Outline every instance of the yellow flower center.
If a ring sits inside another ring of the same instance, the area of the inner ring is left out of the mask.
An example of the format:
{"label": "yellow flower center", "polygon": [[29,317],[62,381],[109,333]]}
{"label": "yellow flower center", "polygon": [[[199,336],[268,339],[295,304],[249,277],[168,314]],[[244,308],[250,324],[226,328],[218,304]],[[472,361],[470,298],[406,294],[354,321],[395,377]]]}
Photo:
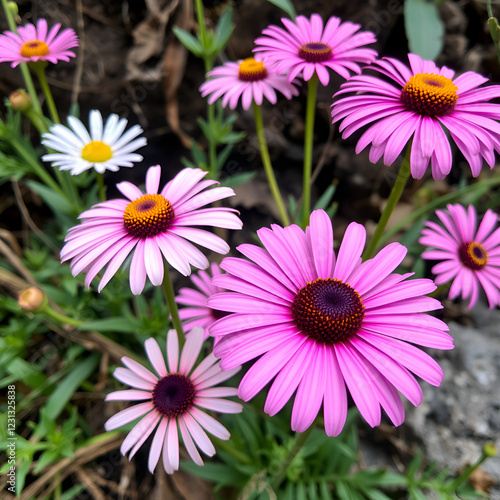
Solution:
{"label": "yellow flower center", "polygon": [[476,242],[469,243],[465,243],[458,249],[458,253],[459,257],[463,264],[473,270],[479,270],[483,268],[487,264],[488,260],[488,256],[487,252],[484,247],[480,244]]}
{"label": "yellow flower center", "polygon": [[21,48],[21,56],[29,58],[36,56],[43,56],[49,54],[50,52],[48,45],[44,42],[39,40],[33,40],[24,43]]}
{"label": "yellow flower center", "polygon": [[311,42],[302,45],[299,50],[298,56],[308,62],[313,63],[323,62],[331,59],[333,52],[330,46],[324,43],[320,42]]}
{"label": "yellow flower center", "polygon": [[426,73],[419,73],[410,78],[402,90],[401,99],[402,103],[410,110],[425,116],[443,116],[450,113],[454,108],[458,97],[457,93],[458,87],[454,84],[452,80],[441,75]]}
{"label": "yellow flower center", "polygon": [[268,74],[263,62],[255,60],[254,58],[246,58],[239,64],[239,68],[238,72],[239,80],[249,82],[255,81],[262,80],[266,78]]}
{"label": "yellow flower center", "polygon": [[101,141],[92,141],[85,145],[81,152],[81,157],[85,160],[94,163],[99,163],[108,161],[112,157],[113,153],[111,147]]}
{"label": "yellow flower center", "polygon": [[144,238],[157,235],[165,231],[172,225],[175,215],[172,207],[169,201],[160,194],[147,194],[129,203],[125,210],[123,218],[125,228],[129,234],[135,237]]}

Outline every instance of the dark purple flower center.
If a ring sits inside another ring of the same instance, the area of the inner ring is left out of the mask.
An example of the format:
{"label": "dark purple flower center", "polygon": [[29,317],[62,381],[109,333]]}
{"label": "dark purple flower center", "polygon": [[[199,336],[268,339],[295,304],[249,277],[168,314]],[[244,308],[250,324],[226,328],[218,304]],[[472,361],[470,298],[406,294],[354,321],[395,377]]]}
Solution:
{"label": "dark purple flower center", "polygon": [[358,293],[348,284],[336,279],[326,278],[319,278],[309,283],[298,291],[292,303],[292,314],[296,325],[304,334],[322,344],[329,345],[345,341],[355,335],[361,327],[365,308]]}
{"label": "dark purple flower center", "polygon": [[452,80],[441,75],[425,73],[418,73],[410,78],[402,90],[401,97],[401,101],[408,109],[424,116],[437,117],[446,115],[453,111],[458,97],[457,93],[458,87],[454,84]]}
{"label": "dark purple flower center", "polygon": [[144,238],[157,235],[167,230],[173,223],[175,216],[173,209],[169,201],[159,194],[147,194],[128,204],[126,208],[123,216],[125,228],[129,234],[135,237]]}
{"label": "dark purple flower center", "polygon": [[462,263],[467,267],[473,270],[479,270],[485,267],[488,261],[488,255],[484,247],[480,244],[476,242],[469,243],[463,243],[458,249],[458,255]]}
{"label": "dark purple flower center", "polygon": [[330,46],[324,43],[320,42],[308,42],[310,43],[303,44],[300,48],[298,54],[299,57],[311,63],[315,63],[327,61],[331,59],[333,55],[333,52]]}
{"label": "dark purple flower center", "polygon": [[186,413],[193,405],[196,393],[194,385],[188,377],[177,373],[168,375],[159,380],[153,390],[152,397],[153,404],[156,410],[167,417],[174,417]]}

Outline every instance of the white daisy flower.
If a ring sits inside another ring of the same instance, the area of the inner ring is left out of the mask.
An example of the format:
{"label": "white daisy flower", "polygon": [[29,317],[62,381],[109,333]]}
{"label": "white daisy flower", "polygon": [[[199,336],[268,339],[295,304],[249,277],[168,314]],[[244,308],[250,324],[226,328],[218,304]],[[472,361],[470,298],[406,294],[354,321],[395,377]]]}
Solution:
{"label": "white daisy flower", "polygon": [[52,162],[52,166],[64,170],[69,170],[72,175],[77,175],[93,167],[97,172],[102,174],[107,170],[115,172],[121,167],[132,167],[134,162],[138,162],[143,160],[142,156],[133,152],[139,148],[145,146],[147,141],[144,137],[134,139],[144,131],[139,125],[135,125],[123,134],[128,121],[115,114],[110,115],[104,127],[101,113],[97,110],[91,110],[89,116],[90,134],[80,120],[70,115],[67,119],[69,127],[59,124],[52,125],[49,133],[43,134],[42,144],[58,152],[44,155],[41,160]]}

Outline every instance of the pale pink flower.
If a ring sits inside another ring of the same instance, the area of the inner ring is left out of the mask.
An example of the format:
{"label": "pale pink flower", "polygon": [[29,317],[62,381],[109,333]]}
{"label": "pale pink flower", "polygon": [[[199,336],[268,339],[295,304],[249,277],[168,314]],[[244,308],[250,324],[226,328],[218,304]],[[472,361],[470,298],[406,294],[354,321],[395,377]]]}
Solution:
{"label": "pale pink flower", "polygon": [[78,39],[73,29],[68,28],[58,33],[61,26],[60,24],[56,24],[48,31],[47,23],[45,19],[39,19],[36,26],[32,24],[28,24],[17,28],[18,34],[8,31],[0,35],[0,62],[12,62],[11,66],[15,67],[21,62],[29,62],[46,61],[55,64],[60,60],[68,62],[70,57],[75,57],[75,53],[67,49],[78,47]]}
{"label": "pale pink flower", "polygon": [[179,469],[179,430],[185,447],[191,458],[198,465],[204,465],[197,448],[208,456],[215,455],[215,449],[206,432],[222,440],[229,440],[230,434],[224,426],[203,410],[209,410],[221,413],[239,413],[242,409],[241,404],[222,398],[237,395],[236,387],[213,387],[233,376],[239,368],[222,372],[214,355],[210,354],[195,367],[196,362],[203,344],[203,329],[193,328],[179,356],[179,348],[177,334],[174,329],[168,332],[166,349],[167,367],[161,350],[156,340],[152,338],[145,341],[146,352],[156,374],[129,358],[123,356],[122,361],[127,368],[118,367],[114,373],[115,378],[133,388],[108,394],[105,401],[143,401],[116,414],[105,423],[106,430],[111,431],[138,418],[142,418],[132,429],[123,442],[120,449],[123,455],[129,453],[129,458],[133,457],[138,450],[155,430],[149,454],[148,469],[153,473],[162,451],[163,464],[166,472],[170,474]]}
{"label": "pale pink flower", "polygon": [[361,258],[366,236],[364,227],[354,222],[348,226],[337,256],[333,250],[333,229],[328,215],[322,209],[311,213],[310,225],[305,232],[297,226],[262,228],[257,232],[264,248],[249,244],[239,245],[238,250],[251,261],[238,258],[225,258],[220,267],[228,273],[214,277],[213,283],[230,291],[213,295],[208,302],[210,307],[231,313],[213,324],[209,333],[219,338],[213,353],[221,359],[221,368],[226,370],[258,358],[244,375],[238,390],[239,397],[247,402],[271,382],[264,408],[269,415],[275,415],[296,392],[291,419],[291,429],[301,433],[312,424],[322,405],[326,434],[338,435],[344,426],[348,404],[347,389],[364,419],[373,427],[381,422],[381,406],[396,426],[404,421],[404,409],[398,390],[416,406],[422,401],[422,391],[413,374],[436,386],[442,382],[443,372],[434,359],[412,344],[441,349],[451,349],[453,345],[445,323],[425,313],[442,307],[438,300],[425,296],[437,287],[428,279],[406,280],[411,274],[400,275],[393,272],[406,255],[407,249],[399,243],[392,243],[380,251],[374,258],[362,263]]}
{"label": "pale pink flower", "polygon": [[133,252],[130,267],[130,286],[133,294],[140,294],[145,286],[147,275],[154,286],[162,285],[164,276],[164,259],[184,276],[191,275],[191,265],[200,269],[208,267],[209,263],[206,257],[193,243],[222,254],[229,252],[229,246],[223,239],[212,233],[192,226],[207,226],[241,230],[242,224],[235,210],[223,207],[201,208],[211,203],[234,195],[234,191],[227,187],[208,188],[218,183],[213,180],[202,180],[208,173],[199,169],[186,168],[181,171],[158,192],[162,167],[158,166],[149,167],[146,176],[146,194],[129,182],[120,182],[116,187],[128,199],[115,199],[99,203],[79,216],[83,223],[70,229],[66,238],[66,243],[61,251],[62,262],[71,259],[71,270],[74,276],[82,272],[86,274],[85,283],[87,287],[102,269],[107,265],[98,287],[100,292],[118,270],[129,254]]}
{"label": "pale pink flower", "polygon": [[263,30],[263,36],[255,40],[256,47],[253,51],[262,53],[267,62],[276,63],[275,70],[279,73],[286,73],[290,82],[301,73],[305,81],[309,81],[315,72],[323,86],[329,83],[329,68],[347,80],[351,76],[351,72],[360,73],[359,63],[371,63],[377,55],[376,51],[363,46],[377,41],[373,32],[358,32],[360,25],[349,22],[342,23],[338,17],[330,17],[324,27],[321,15],[313,14],[309,20],[301,15],[295,18],[295,22],[285,18],[281,19],[286,29],[272,25]]}
{"label": "pale pink flower", "polygon": [[[496,120],[500,119],[500,105],[486,101],[500,97],[500,85],[478,87],[489,80],[474,72],[467,72],[455,78],[455,72],[445,66],[438,68],[434,62],[423,60],[415,54],[409,54],[410,69],[397,59],[385,58],[375,62],[367,68],[380,73],[384,78],[367,74],[355,76],[341,86],[341,90],[333,96],[332,115],[334,123],[341,120],[340,128],[344,139],[366,125],[372,124],[362,135],[356,146],[356,154],[371,144],[369,159],[374,164],[381,158],[386,166],[391,166],[412,138],[410,163],[412,177],[419,179],[425,174],[430,161],[433,179],[442,179],[450,172],[452,164],[452,153],[447,131],[469,164],[474,177],[479,175],[484,159],[491,168],[495,165],[495,150],[500,152],[500,125]],[[343,97],[347,93],[352,95]]]}
{"label": "pale pink flower", "polygon": [[261,59],[260,55],[254,58],[249,58],[235,62],[227,62],[207,73],[208,79],[201,85],[200,90],[202,97],[209,95],[208,103],[212,104],[222,96],[222,107],[228,106],[232,109],[236,109],[240,96],[243,109],[248,110],[253,101],[260,106],[263,102],[264,96],[271,104],[276,104],[277,100],[276,89],[288,99],[298,95],[298,90],[293,82],[289,82],[286,76],[278,75],[273,67]]}
{"label": "pale pink flower", "polygon": [[472,308],[477,302],[480,289],[483,289],[488,300],[490,309],[500,305],[500,228],[497,228],[498,216],[491,210],[487,210],[477,228],[478,221],[475,208],[471,205],[466,209],[460,204],[450,205],[446,206],[449,211],[437,210],[436,214],[443,225],[428,220],[419,241],[423,245],[435,248],[422,253],[422,259],[441,261],[432,268],[432,272],[436,275],[435,283],[441,285],[453,280],[449,293],[449,298],[453,299],[461,295],[463,300],[470,299],[468,307]]}

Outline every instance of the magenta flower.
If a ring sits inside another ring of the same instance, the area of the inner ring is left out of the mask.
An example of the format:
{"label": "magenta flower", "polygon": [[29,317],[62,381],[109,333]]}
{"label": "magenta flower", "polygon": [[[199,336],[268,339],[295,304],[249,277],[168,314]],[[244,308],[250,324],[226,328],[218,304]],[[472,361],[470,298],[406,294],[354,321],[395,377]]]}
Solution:
{"label": "magenta flower", "polygon": [[330,219],[324,211],[316,210],[311,214],[310,225],[304,233],[298,226],[262,228],[257,232],[264,248],[246,243],[237,249],[252,262],[238,258],[225,258],[220,266],[228,273],[214,277],[213,283],[230,291],[213,295],[208,302],[210,307],[233,313],[213,323],[210,333],[219,337],[213,353],[221,359],[221,368],[225,370],[259,358],[246,373],[239,386],[238,394],[245,402],[252,398],[274,379],[267,395],[264,411],[270,415],[276,414],[296,392],[290,425],[294,431],[302,432],[312,424],[323,404],[325,428],[327,435],[338,435],[344,426],[348,404],[346,386],[361,414],[372,427],[381,423],[381,406],[396,426],[404,421],[404,411],[398,390],[416,406],[422,401],[422,390],[410,371],[436,387],[443,379],[443,371],[432,358],[412,344],[443,349],[452,349],[452,338],[446,333],[447,327],[441,320],[424,313],[442,307],[438,301],[425,295],[436,288],[430,279],[405,280],[412,274],[403,275],[392,273],[406,255],[406,248],[398,243],[389,244],[372,259],[361,264],[361,256],[365,242],[365,229],[355,222],[349,225],[336,258],[333,249],[333,232]]}
{"label": "magenta flower", "polygon": [[303,16],[296,17],[295,23],[285,18],[281,19],[286,29],[272,25],[262,31],[263,35],[255,40],[256,47],[253,51],[260,52],[270,63],[277,63],[275,69],[279,73],[288,73],[288,81],[291,81],[302,72],[303,79],[308,82],[315,72],[321,83],[326,86],[329,82],[329,68],[347,80],[350,76],[350,71],[360,73],[361,69],[357,63],[371,63],[377,55],[376,50],[361,48],[376,41],[375,35],[371,32],[365,32],[355,33],[360,29],[360,25],[347,22],[341,23],[341,19],[331,16],[324,27],[322,17],[317,14],[313,14],[310,20]]}
{"label": "magenta flower", "polygon": [[217,320],[227,315],[227,313],[210,308],[207,304],[208,298],[212,295],[224,291],[224,290],[212,284],[212,277],[218,276],[221,272],[218,264],[212,263],[210,267],[211,275],[205,271],[201,271],[195,274],[191,275],[191,279],[197,290],[187,287],[181,288],[175,300],[179,304],[187,306],[179,309],[179,315],[185,331],[189,332],[193,327],[197,326],[203,328],[204,332],[204,339],[208,339],[209,333],[208,328]]}
{"label": "magenta flower", "polygon": [[192,371],[203,344],[203,329],[194,327],[187,339],[179,359],[179,345],[175,330],[169,330],[167,338],[167,350],[168,370],[165,364],[164,358],[156,339],[150,338],[144,343],[148,357],[157,375],[130,358],[123,356],[122,361],[127,368],[118,367],[114,373],[115,378],[133,388],[108,394],[105,401],[145,401],[119,412],[105,423],[105,430],[110,431],[141,417],[122,443],[120,450],[124,456],[130,451],[131,459],[156,428],[149,455],[148,468],[153,473],[162,450],[163,465],[167,473],[171,474],[179,468],[179,430],[185,447],[191,458],[196,464],[202,466],[203,462],[197,447],[208,456],[215,455],[215,449],[206,432],[226,441],[231,436],[226,428],[215,419],[200,409],[201,408],[221,413],[239,413],[242,409],[241,404],[222,398],[236,395],[236,388],[228,387],[212,387],[234,376],[239,368],[222,373],[214,356],[210,354]]}
{"label": "magenta flower", "polygon": [[449,293],[449,298],[453,299],[462,294],[462,300],[470,299],[468,309],[472,308],[477,303],[480,287],[482,287],[486,294],[490,309],[500,305],[500,228],[495,229],[499,217],[492,210],[488,210],[477,228],[477,216],[474,206],[469,206],[467,212],[462,205],[447,205],[448,213],[438,209],[436,213],[445,228],[431,221],[426,222],[427,228],[422,229],[422,235],[419,241],[423,245],[435,248],[437,250],[428,250],[422,253],[422,258],[441,261],[432,268],[432,272],[437,275],[434,283],[441,285],[453,280]]}
{"label": "magenta flower", "polygon": [[61,24],[55,24],[47,34],[48,28],[46,19],[39,19],[35,28],[34,24],[28,24],[24,27],[17,27],[18,34],[8,31],[0,35],[0,62],[12,62],[11,67],[15,67],[21,62],[29,62],[46,61],[55,64],[60,60],[68,62],[70,57],[75,57],[75,53],[67,49],[78,47],[78,39],[74,31],[68,27],[58,34]]}
{"label": "magenta flower", "polygon": [[[484,159],[492,169],[495,163],[494,150],[500,151],[500,124],[494,120],[500,119],[500,105],[486,102],[500,96],[500,85],[477,88],[489,79],[469,71],[455,78],[455,72],[446,67],[439,68],[431,61],[427,61],[414,54],[408,54],[411,69],[395,59],[387,58],[375,62],[369,68],[389,78],[392,82],[370,75],[355,76],[341,86],[341,90],[334,95],[332,114],[334,123],[342,119],[340,127],[344,139],[364,126],[373,123],[362,135],[356,146],[356,154],[372,143],[369,159],[374,164],[383,156],[385,165],[390,166],[397,158],[409,140],[413,137],[410,162],[412,176],[418,180],[424,175],[430,160],[433,179],[442,179],[451,171],[452,155],[447,130],[470,165],[473,176],[478,176]],[[346,93],[352,93],[347,97],[338,97]]]}
{"label": "magenta flower", "polygon": [[282,93],[288,100],[299,93],[294,83],[289,82],[286,76],[278,75],[275,70],[264,62],[259,55],[254,58],[249,58],[235,62],[227,62],[207,73],[208,80],[203,83],[200,88],[202,97],[209,95],[208,103],[212,104],[222,96],[222,107],[228,106],[232,109],[236,109],[240,96],[243,109],[248,110],[253,101],[258,105],[262,105],[264,97],[274,105],[277,101],[276,89]]}
{"label": "magenta flower", "polygon": [[129,182],[120,182],[116,188],[128,199],[116,199],[99,203],[79,216],[83,223],[70,229],[61,253],[62,262],[71,259],[71,270],[74,276],[82,272],[86,273],[85,283],[87,287],[101,270],[107,265],[98,288],[99,292],[117,271],[129,254],[134,251],[130,266],[130,286],[133,294],[140,294],[144,288],[147,275],[154,286],[162,285],[164,274],[164,259],[184,276],[191,275],[191,265],[203,269],[210,265],[204,254],[191,243],[195,243],[223,255],[229,251],[229,246],[225,241],[210,232],[191,226],[204,226],[240,229],[243,225],[233,209],[221,207],[213,208],[199,208],[208,204],[234,195],[234,191],[227,187],[208,188],[218,182],[211,180],[202,180],[207,173],[199,169],[186,168],[179,172],[158,194],[161,172],[160,165],[148,168],[146,176],[146,194]]}

